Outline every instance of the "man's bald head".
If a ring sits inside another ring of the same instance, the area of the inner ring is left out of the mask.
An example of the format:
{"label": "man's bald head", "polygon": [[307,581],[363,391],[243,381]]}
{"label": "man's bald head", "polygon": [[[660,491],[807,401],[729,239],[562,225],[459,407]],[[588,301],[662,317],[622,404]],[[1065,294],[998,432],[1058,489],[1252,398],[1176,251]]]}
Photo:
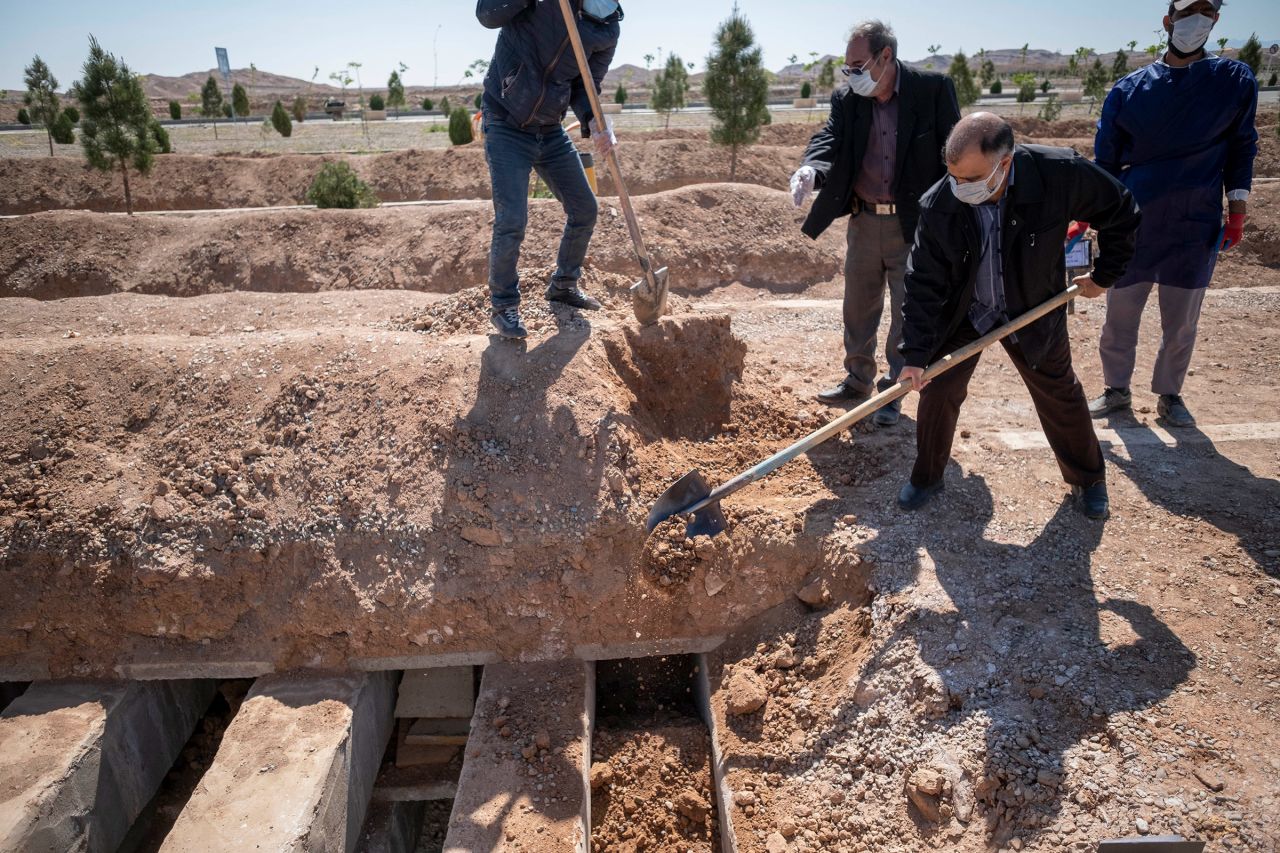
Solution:
{"label": "man's bald head", "polygon": [[1013,151],[1015,140],[1012,128],[1002,117],[989,112],[977,112],[963,118],[957,123],[948,138],[945,147],[945,158],[949,165],[956,165],[969,154],[977,152],[989,160],[993,154],[997,158],[1002,158]]}

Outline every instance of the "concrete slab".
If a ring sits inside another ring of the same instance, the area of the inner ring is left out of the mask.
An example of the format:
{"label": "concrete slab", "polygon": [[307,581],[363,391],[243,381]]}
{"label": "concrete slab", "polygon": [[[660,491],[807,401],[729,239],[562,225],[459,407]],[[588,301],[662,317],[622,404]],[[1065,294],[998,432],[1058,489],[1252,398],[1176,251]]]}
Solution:
{"label": "concrete slab", "polygon": [[384,766],[377,779],[373,795],[373,802],[425,801],[448,800],[455,798],[461,767],[461,760],[445,765],[428,765],[406,768],[397,768],[393,766]]}
{"label": "concrete slab", "polygon": [[500,657],[496,651],[463,652],[385,657],[359,658],[353,659],[351,663],[356,670],[367,671],[429,669],[441,667],[470,666],[480,666],[499,661]]}
{"label": "concrete slab", "polygon": [[160,784],[215,694],[214,681],[123,682],[77,680],[36,683],[0,714],[0,851],[115,851]]}
{"label": "concrete slab", "polygon": [[161,851],[237,851],[246,850],[297,851],[345,851],[353,849],[360,835],[376,776],[392,730],[396,677],[389,673],[275,674],[258,679],[226,732],[215,758],[163,844]]}
{"label": "concrete slab", "polygon": [[475,696],[475,671],[473,666],[461,666],[411,670],[405,671],[400,683],[395,710],[395,718],[470,718],[474,710]]}
{"label": "concrete slab", "polygon": [[575,647],[575,655],[582,660],[593,661],[706,653],[718,648],[725,640],[724,635],[698,638],[676,638],[611,645],[588,644]]}
{"label": "concrete slab", "polygon": [[358,853],[412,853],[416,850],[426,812],[426,802],[375,802],[371,807],[356,848]]}
{"label": "concrete slab", "polygon": [[405,737],[405,743],[410,746],[465,746],[469,734],[470,720],[465,718],[440,718],[436,719],[415,719],[409,727]]}
{"label": "concrete slab", "polygon": [[139,680],[172,679],[182,677],[194,677],[216,679],[238,679],[255,678],[272,672],[275,667],[268,661],[220,661],[198,660],[167,660],[169,661],[146,662],[140,661],[121,663],[115,667],[115,671],[121,678]]}
{"label": "concrete slab", "polygon": [[464,853],[523,849],[532,837],[547,849],[587,851],[590,833],[590,808],[587,779],[593,706],[594,665],[578,661],[494,664],[485,668],[444,848],[445,853]]}

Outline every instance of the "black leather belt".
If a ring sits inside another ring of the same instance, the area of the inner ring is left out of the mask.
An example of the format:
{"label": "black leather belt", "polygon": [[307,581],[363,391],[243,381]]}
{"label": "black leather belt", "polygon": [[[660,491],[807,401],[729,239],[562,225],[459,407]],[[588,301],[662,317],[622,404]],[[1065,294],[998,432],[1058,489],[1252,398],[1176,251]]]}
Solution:
{"label": "black leather belt", "polygon": [[857,196],[856,201],[860,212],[865,212],[880,216],[896,215],[896,204],[870,203]]}

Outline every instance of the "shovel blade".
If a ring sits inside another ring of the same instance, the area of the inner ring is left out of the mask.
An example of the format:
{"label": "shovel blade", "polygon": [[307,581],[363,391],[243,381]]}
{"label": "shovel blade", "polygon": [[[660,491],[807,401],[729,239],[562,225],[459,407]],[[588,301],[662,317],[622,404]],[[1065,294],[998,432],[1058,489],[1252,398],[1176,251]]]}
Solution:
{"label": "shovel blade", "polygon": [[654,280],[657,285],[656,293],[649,285],[647,279],[642,279],[634,283],[630,289],[635,316],[642,325],[653,325],[666,313],[669,276],[669,271],[666,266],[654,271]]}
{"label": "shovel blade", "polygon": [[[648,532],[652,532],[658,525],[674,516],[687,513],[689,509],[709,496],[711,489],[701,474],[696,469],[687,474],[667,489],[659,498],[651,510],[646,525]],[[701,535],[713,537],[727,530],[727,522],[717,500],[696,511],[686,527],[686,535],[690,537]]]}

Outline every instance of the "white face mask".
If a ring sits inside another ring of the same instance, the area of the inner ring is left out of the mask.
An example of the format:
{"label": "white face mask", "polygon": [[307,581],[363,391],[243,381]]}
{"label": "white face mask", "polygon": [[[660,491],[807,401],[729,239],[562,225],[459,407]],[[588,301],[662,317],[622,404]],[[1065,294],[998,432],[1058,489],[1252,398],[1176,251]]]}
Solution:
{"label": "white face mask", "polygon": [[984,204],[996,193],[1003,181],[1003,174],[996,180],[993,188],[990,183],[1001,169],[1001,165],[999,161],[991,173],[985,180],[960,184],[953,176],[949,176],[950,185],[954,196],[960,201],[974,206]]}
{"label": "white face mask", "polygon": [[1196,14],[1174,21],[1171,43],[1181,54],[1188,55],[1198,52],[1206,43],[1216,23],[1213,18],[1200,14]]}
{"label": "white face mask", "polygon": [[864,97],[870,97],[875,93],[880,82],[872,78],[870,70],[879,60],[875,60],[866,64],[860,71],[856,71],[850,74],[848,85],[854,94]]}

